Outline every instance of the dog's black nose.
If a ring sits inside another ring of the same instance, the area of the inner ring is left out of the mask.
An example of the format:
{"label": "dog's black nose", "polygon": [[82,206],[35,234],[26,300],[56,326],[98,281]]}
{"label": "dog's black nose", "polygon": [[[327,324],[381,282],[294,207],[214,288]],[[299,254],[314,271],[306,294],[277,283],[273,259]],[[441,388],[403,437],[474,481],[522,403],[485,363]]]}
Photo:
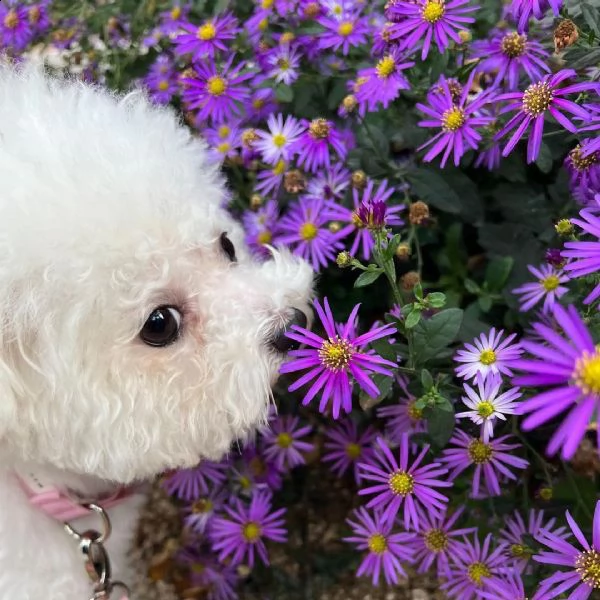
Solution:
{"label": "dog's black nose", "polygon": [[294,308],[292,316],[285,327],[275,334],[274,338],[271,339],[270,344],[272,348],[281,353],[285,353],[291,350],[297,349],[300,345],[300,343],[285,336],[285,333],[291,331],[292,326],[306,327],[308,320],[306,315],[301,311]]}

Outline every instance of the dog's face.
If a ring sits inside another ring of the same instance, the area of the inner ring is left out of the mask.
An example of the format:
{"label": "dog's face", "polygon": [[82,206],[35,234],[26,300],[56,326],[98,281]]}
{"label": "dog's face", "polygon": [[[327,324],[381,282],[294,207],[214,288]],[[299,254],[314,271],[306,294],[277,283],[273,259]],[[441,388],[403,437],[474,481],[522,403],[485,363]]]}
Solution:
{"label": "dog's face", "polygon": [[312,277],[309,266],[285,252],[274,252],[273,259],[260,263],[250,257],[239,226],[222,207],[225,189],[217,173],[206,164],[204,147],[179,126],[172,114],[149,107],[143,99],[135,96],[120,101],[88,88],[48,83],[37,73],[20,76],[0,68],[0,306],[2,313],[0,372],[0,450],[30,460],[126,483],[170,468],[195,465],[202,456],[215,459],[265,418],[271,389],[286,351],[284,332],[293,322],[302,324],[309,312]]}

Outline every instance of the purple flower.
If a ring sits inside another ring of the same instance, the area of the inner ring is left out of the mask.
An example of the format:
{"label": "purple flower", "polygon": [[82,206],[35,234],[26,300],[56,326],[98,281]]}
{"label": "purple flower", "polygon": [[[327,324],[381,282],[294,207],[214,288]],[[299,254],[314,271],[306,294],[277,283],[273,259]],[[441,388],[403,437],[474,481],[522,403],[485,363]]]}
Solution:
{"label": "purple flower", "polygon": [[165,35],[169,35],[177,33],[184,24],[189,12],[190,8],[188,4],[183,5],[179,2],[175,2],[170,9],[160,13],[160,31]]}
{"label": "purple flower", "polygon": [[76,41],[80,39],[83,33],[83,27],[81,22],[75,17],[71,17],[60,22],[58,27],[53,30],[51,35],[53,46],[59,49],[69,49]]}
{"label": "purple flower", "polygon": [[271,113],[275,112],[278,108],[278,107],[275,101],[275,91],[271,88],[260,88],[251,91],[251,94],[244,104],[245,112],[248,120],[254,122],[260,122],[269,117]]}
{"label": "purple flower", "polygon": [[[570,409],[569,413],[550,440],[546,451],[552,456],[562,448],[562,457],[567,460],[573,456],[586,431],[591,418],[598,409],[600,394],[600,353],[583,321],[573,306],[564,308],[556,303],[552,314],[565,335],[566,340],[548,326],[541,323],[533,323],[534,331],[545,340],[545,344],[523,339],[522,346],[532,358],[516,360],[514,367],[526,373],[514,379],[514,383],[521,386],[548,387],[547,391],[536,391],[535,395],[521,403],[519,413],[529,415],[521,424],[526,431],[536,428]],[[600,427],[597,432],[600,438]]]}
{"label": "purple flower", "polygon": [[344,10],[344,14],[338,18],[323,17],[317,18],[318,23],[324,27],[325,31],[318,36],[318,40],[319,48],[324,49],[332,48],[334,50],[342,49],[342,54],[347,55],[351,47],[357,47],[367,42],[366,35],[370,32],[366,19],[357,13],[351,13]]}
{"label": "purple flower", "polygon": [[463,387],[466,394],[461,400],[471,410],[455,414],[456,418],[469,418],[476,424],[481,425],[481,438],[486,444],[493,435],[494,425],[497,419],[506,421],[505,414],[514,414],[518,405],[515,400],[521,396],[518,388],[512,388],[499,395],[502,384],[502,377],[498,374],[492,373],[483,380],[477,380],[478,392],[465,383]]}
{"label": "purple flower", "polygon": [[361,485],[361,478],[359,466],[359,461],[370,460],[373,452],[371,445],[378,433],[372,426],[367,427],[360,435],[356,423],[348,417],[340,422],[328,428],[325,432],[324,453],[322,457],[322,462],[330,463],[330,468],[339,478],[352,468],[356,484]]}
{"label": "purple flower", "polygon": [[305,464],[305,459],[302,453],[310,453],[315,446],[311,443],[301,440],[312,432],[312,426],[300,426],[299,417],[287,415],[277,417],[270,422],[270,428],[263,432],[261,436],[264,444],[264,457],[275,465],[278,470],[282,471],[291,469],[297,466]]}
{"label": "purple flower", "polygon": [[501,546],[492,551],[491,546],[492,534],[487,534],[482,546],[477,536],[473,536],[473,541],[465,538],[464,543],[456,545],[455,551],[451,557],[452,561],[446,577],[447,581],[441,585],[441,589],[445,591],[452,598],[459,600],[469,600],[481,598],[481,592],[484,588],[488,579],[502,573],[504,560]]}
{"label": "purple flower", "polygon": [[509,90],[513,90],[518,87],[520,74],[524,72],[531,81],[537,81],[551,71],[545,61],[549,58],[549,54],[539,42],[528,39],[525,33],[509,32],[498,30],[492,36],[490,40],[483,40],[474,42],[471,47],[473,57],[479,58],[478,70],[495,75],[494,85],[505,83]]}
{"label": "purple flower", "polygon": [[178,91],[178,78],[171,60],[168,55],[161,54],[152,65],[148,74],[143,80],[145,85],[148,89],[152,100],[160,104],[168,104]]}
{"label": "purple flower", "polygon": [[279,209],[276,201],[270,200],[255,211],[248,210],[244,212],[242,219],[246,235],[246,242],[251,249],[260,256],[267,256],[269,253],[265,246],[267,244],[272,244],[276,238],[278,231]]}
{"label": "purple flower", "polygon": [[364,346],[373,341],[391,335],[395,332],[395,328],[389,325],[380,327],[357,337],[353,331],[354,323],[360,305],[355,306],[343,328],[338,332],[327,298],[323,299],[323,309],[317,299],[314,303],[314,307],[324,328],[327,337],[323,338],[305,329],[294,326],[293,332],[286,334],[290,338],[309,347],[305,349],[295,350],[288,354],[294,359],[281,367],[281,373],[291,373],[308,369],[308,372],[289,387],[289,391],[294,391],[312,381],[313,383],[302,401],[305,406],[321,391],[319,411],[323,413],[331,402],[332,417],[337,420],[342,410],[348,414],[352,409],[352,376],[362,390],[372,397],[376,397],[380,392],[368,375],[372,373],[379,373],[392,376],[387,367],[395,365],[373,353],[364,351]]}
{"label": "purple flower", "polygon": [[562,285],[571,279],[560,269],[557,269],[550,264],[542,265],[538,268],[528,265],[528,270],[538,281],[524,284],[521,286],[512,290],[512,293],[523,296],[520,299],[520,311],[525,312],[530,310],[542,300],[544,300],[542,310],[546,313],[550,312],[553,308],[556,301],[569,291]]}
{"label": "purple flower", "polygon": [[314,173],[320,168],[325,167],[330,168],[330,147],[335,151],[339,158],[343,160],[347,153],[347,149],[344,144],[341,136],[332,123],[326,119],[322,118],[318,118],[311,121],[302,120],[302,125],[306,128],[306,132],[301,136],[297,143],[298,161],[298,166],[302,167],[306,170]]}
{"label": "purple flower", "polygon": [[408,533],[392,533],[393,521],[386,521],[378,511],[371,515],[364,507],[354,510],[354,520],[347,518],[347,523],[352,527],[353,535],[343,539],[349,543],[355,544],[360,551],[369,551],[359,566],[357,572],[357,576],[367,575],[372,576],[372,583],[377,587],[382,570],[387,585],[398,584],[399,575],[405,579],[407,575],[402,566],[400,561],[412,561],[414,552],[408,543],[415,537]]}
{"label": "purple flower", "polygon": [[301,197],[297,203],[280,222],[280,231],[281,235],[278,240],[278,244],[292,245],[294,253],[300,256],[312,264],[314,270],[318,271],[321,267],[325,267],[335,259],[336,252],[343,248],[339,240],[339,236],[332,233],[327,227],[327,220],[324,210],[324,200],[317,198]]}
{"label": "purple flower", "polygon": [[487,335],[483,333],[478,337],[474,339],[472,344],[466,342],[465,347],[456,353],[454,360],[463,364],[455,369],[457,376],[468,380],[485,379],[490,373],[512,375],[511,367],[516,359],[521,355],[522,350],[518,344],[509,345],[517,334],[511,334],[503,340],[504,330],[497,331],[493,327]]}
{"label": "purple flower", "polygon": [[210,118],[217,122],[230,118],[234,114],[239,114],[239,105],[248,97],[249,92],[244,82],[252,77],[252,73],[239,74],[244,67],[243,63],[233,67],[234,54],[219,68],[211,61],[204,61],[194,64],[194,76],[182,78],[182,83],[184,87],[183,96],[183,102],[188,110],[198,110],[198,119],[203,120]]}
{"label": "purple flower", "polygon": [[497,97],[496,101],[509,100],[509,104],[501,110],[502,113],[518,111],[497,135],[498,140],[514,130],[502,153],[505,157],[509,155],[528,129],[530,124],[532,125],[527,148],[527,163],[535,162],[539,154],[542,140],[545,115],[549,113],[563,127],[574,134],[578,128],[564,115],[563,111],[585,120],[590,117],[589,112],[582,107],[564,96],[585,91],[600,89],[598,84],[590,82],[573,84],[565,87],[559,87],[562,82],[577,76],[576,72],[571,69],[563,69],[555,74],[546,76],[536,83],[530,84],[524,92],[510,92]]}
{"label": "purple flower", "polygon": [[29,19],[28,11],[28,7],[11,0],[0,3],[0,42],[3,47],[10,47],[19,50],[24,49],[32,39],[33,34]]}
{"label": "purple flower", "polygon": [[588,152],[589,147],[593,144],[591,140],[585,139],[569,152],[564,164],[569,174],[571,192],[580,203],[584,205],[593,203],[594,197],[600,190],[600,148],[596,151],[592,152]]}
{"label": "purple flower", "polygon": [[331,167],[318,173],[314,178],[309,181],[307,189],[308,196],[321,197],[327,200],[338,200],[342,198],[346,189],[349,187],[351,180],[351,174],[340,162]]}
{"label": "purple flower", "polygon": [[400,397],[397,403],[393,405],[377,408],[377,417],[386,419],[385,430],[386,436],[392,443],[400,443],[403,433],[422,433],[426,431],[427,427],[426,419],[423,418],[423,411],[416,407],[417,398],[411,397]]}
{"label": "purple flower", "polygon": [[217,126],[207,127],[202,134],[210,145],[210,157],[216,162],[221,163],[227,158],[233,158],[238,155],[238,151],[242,144],[241,135],[240,131],[236,123],[228,124],[224,122]]}
{"label": "purple flower", "polygon": [[259,451],[255,445],[247,445],[242,454],[241,460],[237,461],[233,473],[232,479],[235,487],[238,487],[243,495],[252,495],[256,489],[270,489],[275,492],[280,489],[282,485],[282,474],[273,463],[269,462],[265,458]]}
{"label": "purple flower", "polygon": [[349,224],[340,230],[339,237],[345,237],[355,231],[356,235],[350,249],[351,255],[356,256],[360,246],[364,260],[368,260],[371,256],[374,245],[374,232],[390,226],[400,226],[404,222],[396,215],[404,209],[405,205],[387,206],[386,202],[396,191],[394,187],[388,187],[387,180],[383,180],[374,191],[375,183],[372,179],[361,193],[353,188],[353,210],[332,201],[328,202],[326,215],[331,220]]}
{"label": "purple flower", "polygon": [[200,496],[193,502],[185,506],[183,512],[185,526],[199,534],[204,534],[209,528],[212,520],[216,513],[222,511],[229,494],[227,490],[223,488],[216,487],[207,494]]}
{"label": "purple flower", "polygon": [[[506,572],[501,576],[486,578],[484,582],[485,586],[484,589],[479,591],[480,598],[487,600],[527,600],[525,589],[521,577],[517,574],[513,572]],[[545,600],[537,595],[532,596],[532,600]]]}
{"label": "purple flower", "polygon": [[548,531],[542,531],[536,540],[550,549],[545,550],[534,556],[535,561],[548,565],[556,565],[568,568],[568,571],[559,571],[542,581],[538,592],[543,600],[557,597],[571,589],[575,588],[568,597],[573,600],[587,600],[594,590],[600,589],[600,502],[596,502],[593,524],[592,545],[588,543],[583,533],[568,511],[566,511],[566,518],[570,528],[578,543],[584,550],[580,550],[562,538]]}
{"label": "purple flower", "polygon": [[255,552],[265,564],[269,564],[267,551],[263,540],[267,539],[279,542],[286,542],[287,535],[282,516],[286,513],[285,507],[271,512],[272,497],[270,492],[257,490],[253,494],[249,506],[234,497],[231,507],[225,505],[225,510],[229,517],[215,517],[211,529],[211,537],[213,550],[219,553],[219,560],[222,561],[229,557],[233,565],[238,565],[246,561],[251,568],[255,564]]}
{"label": "purple flower", "polygon": [[562,270],[566,261],[561,255],[561,250],[558,248],[548,248],[545,253],[545,259],[548,264],[558,269]]}
{"label": "purple flower", "polygon": [[359,495],[376,494],[367,504],[367,508],[382,509],[382,519],[393,521],[404,504],[404,527],[408,530],[413,529],[418,530],[420,525],[419,520],[420,511],[426,510],[433,518],[445,512],[448,498],[432,488],[439,487],[451,487],[453,483],[437,479],[448,472],[440,463],[434,462],[426,466],[420,466],[429,450],[430,445],[424,445],[422,450],[409,466],[409,436],[405,432],[401,439],[399,451],[399,460],[397,461],[384,441],[378,437],[378,450],[373,457],[372,463],[360,463],[361,476],[365,480],[374,481],[375,485],[361,489]]}
{"label": "purple flower", "polygon": [[28,18],[29,23],[34,34],[39,35],[45,33],[50,28],[51,20],[49,12],[49,8],[51,0],[42,0],[39,2],[27,6]]}
{"label": "purple flower", "polygon": [[447,80],[443,75],[427,96],[429,106],[418,102],[416,107],[431,119],[418,122],[419,127],[440,128],[440,132],[421,146],[418,150],[432,146],[424,157],[423,161],[428,162],[443,152],[441,167],[444,167],[452,152],[455,166],[459,165],[461,157],[470,149],[476,149],[482,136],[473,128],[490,124],[494,119],[490,116],[484,115],[481,110],[491,99],[489,93],[483,93],[469,102],[469,92],[475,74],[473,70],[459,97],[454,94]]}
{"label": "purple flower", "polygon": [[238,596],[235,591],[239,582],[235,566],[222,564],[217,561],[212,552],[200,549],[197,543],[192,546],[185,547],[175,555],[176,560],[188,568],[191,586],[200,587],[205,595],[206,600],[237,600]]}
{"label": "purple flower", "polygon": [[415,561],[418,565],[418,573],[426,573],[434,563],[439,577],[443,577],[448,570],[450,558],[455,554],[456,547],[460,543],[456,538],[478,531],[475,527],[468,528],[452,529],[464,511],[464,507],[460,507],[450,517],[445,513],[433,518],[426,510],[420,516],[420,523],[413,545],[416,550]]}
{"label": "purple flower", "polygon": [[388,16],[397,23],[390,29],[390,39],[399,41],[401,49],[411,53],[422,43],[421,57],[424,61],[430,50],[432,39],[436,42],[439,52],[443,53],[448,48],[451,39],[458,44],[462,42],[457,32],[464,29],[464,24],[473,23],[476,19],[464,15],[478,10],[478,6],[464,6],[469,4],[469,0],[452,0],[448,2],[444,0],[395,0],[388,11]]}
{"label": "purple flower", "polygon": [[275,79],[276,82],[290,85],[298,79],[301,58],[301,54],[297,45],[287,43],[283,43],[278,46],[269,53],[266,59],[269,69],[267,72],[267,76]]}
{"label": "purple flower", "polygon": [[[265,195],[276,195],[279,191],[284,179],[288,166],[287,162],[281,159],[271,169],[260,171],[257,176],[256,192]],[[310,237],[310,231],[304,231],[304,233]],[[290,224],[288,218],[288,226]],[[311,242],[310,238],[309,240],[304,240]],[[294,214],[292,210],[292,215]]]}
{"label": "purple flower", "polygon": [[512,481],[518,478],[507,468],[523,469],[527,467],[528,462],[513,455],[512,451],[520,447],[518,444],[505,443],[511,436],[503,436],[487,443],[472,437],[460,430],[456,430],[450,442],[454,446],[443,451],[442,461],[451,471],[449,478],[453,479],[468,468],[475,466],[472,487],[472,497],[476,498],[481,497],[481,479],[483,474],[484,484],[489,495],[496,496],[502,494],[498,474]]}
{"label": "purple flower", "polygon": [[288,161],[293,157],[293,149],[298,139],[304,131],[304,127],[293,116],[289,116],[284,120],[283,114],[271,114],[268,119],[267,124],[269,132],[258,130],[256,132],[259,138],[254,144],[254,148],[261,154],[264,161],[271,164],[275,164],[281,159]]}
{"label": "purple flower", "polygon": [[511,567],[521,573],[525,570],[534,551],[528,547],[525,536],[530,536],[535,539],[542,533],[547,531],[560,538],[567,537],[566,529],[562,527],[555,528],[556,518],[551,518],[544,524],[544,511],[532,509],[529,512],[527,526],[519,512],[515,512],[512,516],[505,518],[505,529],[500,532],[500,537],[505,544]]}
{"label": "purple flower", "polygon": [[218,463],[210,461],[203,461],[193,468],[177,470],[167,476],[162,485],[169,494],[187,502],[194,502],[202,496],[209,494],[211,488],[220,486],[225,482],[227,465],[224,463]]}
{"label": "purple flower", "polygon": [[521,32],[527,30],[529,20],[532,14],[538,20],[542,19],[547,9],[551,7],[555,16],[558,16],[564,0],[512,0],[511,6],[513,17],[518,23],[518,30]]}
{"label": "purple flower", "polygon": [[226,52],[228,48],[226,44],[237,35],[237,20],[232,14],[225,14],[206,20],[199,26],[184,22],[179,25],[178,30],[187,32],[180,33],[174,38],[175,52],[181,55],[190,54],[194,61],[207,62],[206,58],[213,58],[218,51]]}

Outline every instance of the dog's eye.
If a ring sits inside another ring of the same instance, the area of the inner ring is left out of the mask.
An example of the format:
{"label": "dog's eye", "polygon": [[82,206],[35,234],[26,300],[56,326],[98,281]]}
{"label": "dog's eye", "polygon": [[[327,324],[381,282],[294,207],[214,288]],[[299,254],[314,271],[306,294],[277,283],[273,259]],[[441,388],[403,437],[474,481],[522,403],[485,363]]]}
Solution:
{"label": "dog's eye", "polygon": [[140,336],[143,342],[151,346],[158,347],[163,347],[169,345],[178,338],[180,330],[182,317],[177,308],[170,306],[162,306],[154,309],[146,321],[140,333]]}
{"label": "dog's eye", "polygon": [[233,244],[229,238],[228,239],[227,233],[222,233],[220,237],[220,241],[222,249],[227,255],[231,262],[237,262],[237,260],[235,252],[235,248]]}

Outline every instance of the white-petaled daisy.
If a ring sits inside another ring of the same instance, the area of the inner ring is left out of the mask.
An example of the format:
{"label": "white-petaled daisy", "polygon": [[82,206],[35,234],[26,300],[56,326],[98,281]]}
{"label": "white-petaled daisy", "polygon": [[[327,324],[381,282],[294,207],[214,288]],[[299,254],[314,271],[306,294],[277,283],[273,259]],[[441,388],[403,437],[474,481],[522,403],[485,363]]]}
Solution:
{"label": "white-petaled daisy", "polygon": [[515,400],[522,395],[518,388],[511,388],[498,396],[502,383],[502,377],[498,374],[493,373],[484,380],[477,380],[478,393],[467,384],[463,384],[466,395],[462,397],[462,401],[471,410],[455,414],[457,418],[469,418],[475,423],[481,426],[482,440],[487,443],[493,435],[493,430],[496,419],[506,420],[505,414],[514,414],[518,405]]}
{"label": "white-petaled daisy", "polygon": [[546,313],[550,312],[554,305],[555,301],[567,293],[568,289],[560,284],[567,283],[570,279],[561,269],[558,269],[546,263],[538,268],[528,265],[528,270],[537,278],[536,282],[527,283],[511,291],[520,296],[520,311],[525,312],[534,307],[539,301],[544,300],[542,311]]}
{"label": "white-petaled daisy", "polygon": [[276,82],[290,85],[298,79],[301,56],[302,56],[297,46],[284,43],[273,49],[266,58],[266,61],[271,68],[268,72],[266,76],[274,78]]}
{"label": "white-petaled daisy", "polygon": [[289,116],[284,120],[283,114],[271,114],[268,119],[267,124],[269,131],[267,132],[259,130],[256,132],[259,138],[254,144],[254,149],[261,153],[263,160],[270,164],[276,164],[280,159],[289,160],[293,155],[292,147],[299,138],[305,129],[295,117]]}
{"label": "white-petaled daisy", "polygon": [[490,373],[503,374],[511,376],[512,372],[510,369],[512,361],[516,360],[520,357],[522,350],[519,344],[509,345],[517,334],[511,334],[503,340],[504,330],[497,331],[493,327],[487,336],[484,332],[474,339],[472,343],[466,343],[464,349],[458,350],[454,358],[455,362],[465,363],[455,369],[457,376],[468,380],[485,379]]}

